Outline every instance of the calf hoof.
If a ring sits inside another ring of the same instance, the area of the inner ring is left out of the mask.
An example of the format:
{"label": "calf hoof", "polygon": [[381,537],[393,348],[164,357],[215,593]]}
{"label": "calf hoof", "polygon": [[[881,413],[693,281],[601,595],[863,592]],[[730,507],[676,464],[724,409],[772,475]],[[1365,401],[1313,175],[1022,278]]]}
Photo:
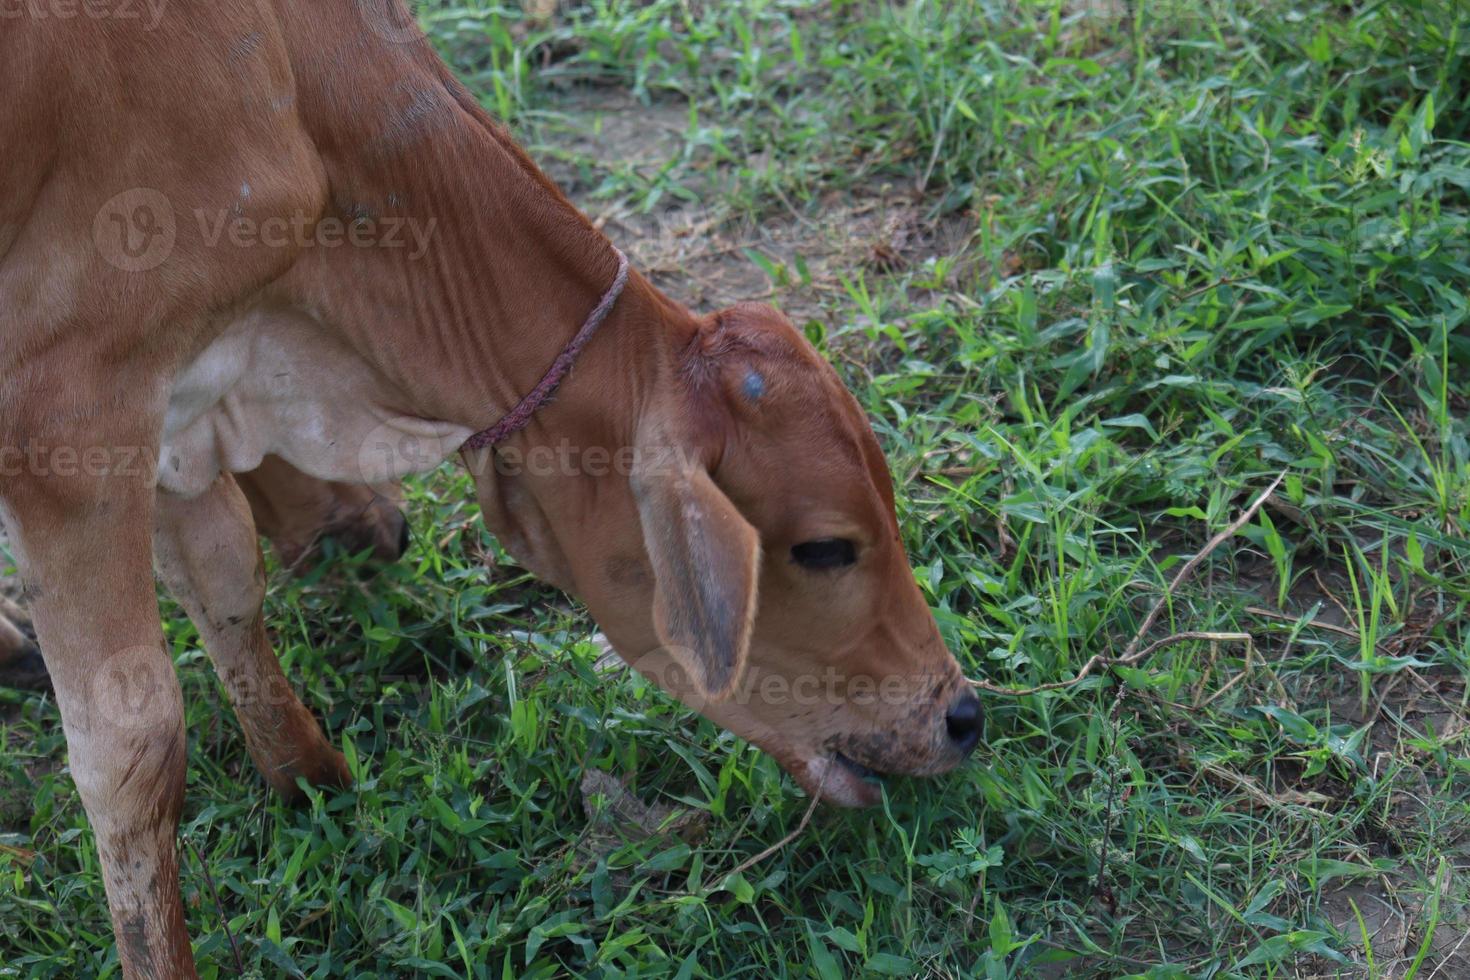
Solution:
{"label": "calf hoof", "polygon": [[298,780],[304,779],[307,785],[321,790],[339,790],[351,787],[353,780],[343,754],[324,741],[309,752],[284,760],[258,764],[268,783],[283,800],[289,803],[300,803],[306,798]]}
{"label": "calf hoof", "polygon": [[352,554],[367,552],[373,564],[395,563],[406,552],[411,542],[409,525],[405,514],[385,498],[377,497],[368,506],[351,518],[330,524],[305,541],[279,536],[271,539],[278,559],[296,575],[304,575],[311,571],[321,556],[322,540],[330,538],[340,551]]}
{"label": "calf hoof", "polygon": [[51,691],[51,681],[38,647],[32,642],[28,642],[15,650],[0,655],[0,686],[31,691]]}
{"label": "calf hoof", "polygon": [[343,523],[332,529],[331,535],[343,549],[351,553],[369,552],[375,561],[386,563],[397,561],[407,550],[411,542],[406,515],[390,501],[377,495],[370,505],[352,520]]}

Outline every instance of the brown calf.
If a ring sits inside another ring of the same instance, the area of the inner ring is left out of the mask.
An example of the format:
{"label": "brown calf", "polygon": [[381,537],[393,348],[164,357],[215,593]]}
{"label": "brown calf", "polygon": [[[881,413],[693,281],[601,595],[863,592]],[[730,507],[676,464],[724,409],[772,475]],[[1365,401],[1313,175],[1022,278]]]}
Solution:
{"label": "brown calf", "polygon": [[[280,672],[260,617],[263,583],[251,510],[234,476],[274,455],[316,479],[377,485],[438,464],[532,389],[614,280],[617,254],[450,75],[396,0],[225,0],[166,6],[156,22],[22,16],[0,30],[0,145],[0,495],[69,744],[72,772],[94,828],[125,975],[190,977],[195,970],[179,897],[174,839],[185,785],[185,736],[178,684],[162,641],[150,562],[190,614],[234,704],[256,764],[279,792],[346,781],[343,762]],[[866,772],[937,774],[955,767],[978,740],[978,707],[916,587],[901,544],[888,470],[865,417],[830,367],[776,310],[754,305],[696,317],[635,272],[554,400],[505,443],[465,454],[488,526],[534,572],[580,596],[622,657],[703,714],[770,751],[807,791],[850,806],[878,798]]]}

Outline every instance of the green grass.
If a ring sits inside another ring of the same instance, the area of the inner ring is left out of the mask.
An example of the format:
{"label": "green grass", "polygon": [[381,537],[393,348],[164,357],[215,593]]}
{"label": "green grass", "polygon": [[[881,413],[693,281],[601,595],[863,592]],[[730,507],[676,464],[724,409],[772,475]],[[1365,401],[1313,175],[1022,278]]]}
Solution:
{"label": "green grass", "polygon": [[[798,827],[808,803],[772,761],[626,674],[600,672],[586,614],[516,570],[480,527],[466,476],[446,469],[412,487],[413,550],[365,584],[348,556],[301,582],[275,575],[268,608],[288,670],[356,763],[358,787],[293,810],[274,802],[253,770],[193,631],[175,611],[167,620],[189,706],[191,771],[182,833],[204,858],[248,970],[266,976],[1300,976],[1455,977],[1470,971],[1468,712],[1470,570],[1470,14],[1456,0],[929,3],[593,0],[537,22],[515,7],[429,5],[420,14],[455,69],[634,255],[658,253],[682,208],[708,218],[710,302],[736,299],[722,281],[757,282],[795,310],[868,409],[890,458],[915,574],[970,676],[1015,688],[1068,679],[1095,653],[1121,653],[1177,569],[1283,470],[1277,496],[1172,596],[1150,640],[1178,631],[1247,632],[1254,643],[1180,642],[1131,667],[1032,697],[986,696],[986,734],[975,762],[943,781],[892,781],[880,811],[818,811],[794,841],[734,879],[728,873]],[[101,878],[50,700],[0,694],[0,977],[115,974]],[[580,786],[587,770],[611,772],[645,802],[702,815],[679,832],[588,818]],[[204,975],[232,975],[232,957],[204,871],[186,850],[183,886]],[[675,120],[672,130],[630,142],[596,143],[614,118]]]}

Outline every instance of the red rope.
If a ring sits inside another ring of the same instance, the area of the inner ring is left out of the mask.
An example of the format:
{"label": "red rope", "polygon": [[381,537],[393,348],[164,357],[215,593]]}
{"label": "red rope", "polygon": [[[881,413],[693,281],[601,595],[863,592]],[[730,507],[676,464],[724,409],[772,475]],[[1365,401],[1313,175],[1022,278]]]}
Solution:
{"label": "red rope", "polygon": [[611,311],[626,284],[629,269],[627,257],[621,251],[614,248],[618,258],[618,269],[613,282],[577,333],[556,358],[538,384],[508,413],[493,425],[469,437],[461,446],[461,451],[481,449],[498,443],[526,426],[535,412],[549,400],[570,370],[577,356]]}

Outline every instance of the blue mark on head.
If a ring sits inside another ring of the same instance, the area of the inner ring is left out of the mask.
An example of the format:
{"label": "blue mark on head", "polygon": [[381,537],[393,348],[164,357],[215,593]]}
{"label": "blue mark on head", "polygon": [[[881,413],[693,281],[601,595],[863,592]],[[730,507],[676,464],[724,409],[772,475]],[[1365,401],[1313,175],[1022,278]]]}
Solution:
{"label": "blue mark on head", "polygon": [[757,401],[763,396],[766,390],[766,385],[764,379],[758,372],[752,370],[747,373],[742,384],[742,392],[750,401]]}

